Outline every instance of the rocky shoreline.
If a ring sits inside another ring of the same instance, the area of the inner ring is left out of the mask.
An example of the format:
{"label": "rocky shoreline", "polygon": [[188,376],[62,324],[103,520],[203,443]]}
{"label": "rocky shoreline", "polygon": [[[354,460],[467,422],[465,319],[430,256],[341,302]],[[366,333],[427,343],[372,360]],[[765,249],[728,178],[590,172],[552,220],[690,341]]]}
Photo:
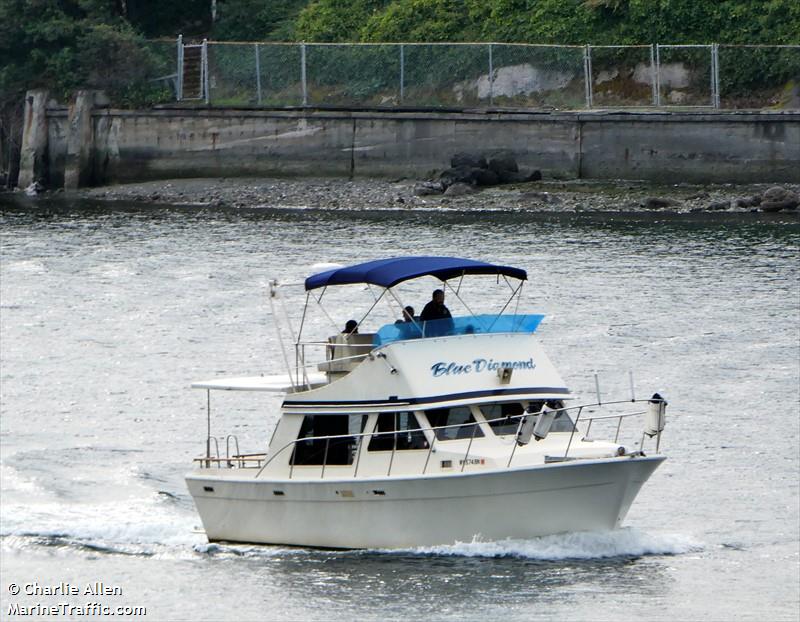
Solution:
{"label": "rocky shoreline", "polygon": [[[402,180],[306,178],[202,178],[144,182],[79,190],[69,195],[92,200],[133,202],[166,205],[249,209],[256,208],[319,209],[331,210],[386,209],[436,209],[557,212],[669,212],[673,213],[724,212],[744,213],[774,211],[774,205],[781,204],[781,213],[796,214],[800,185],[787,183],[777,187],[773,184],[723,185],[680,185],[658,186],[651,183],[626,181],[542,180],[479,188],[467,186],[458,193],[420,194],[420,181],[411,179]],[[57,197],[60,192],[44,192],[41,197]]]}
{"label": "rocky shoreline", "polygon": [[[417,180],[261,179],[224,179],[185,179],[132,184],[84,190],[80,192],[85,198],[167,204],[243,208],[270,207],[332,209],[406,209],[445,208],[460,209],[553,211],[575,212],[582,211],[607,211],[624,212],[663,211],[683,213],[706,211],[761,212],[764,195],[774,184],[752,184],[740,186],[700,186],[690,185],[662,186],[633,182],[539,181],[475,189],[465,189],[463,194],[419,195]],[[785,185],[781,188],[797,197],[800,186]]]}

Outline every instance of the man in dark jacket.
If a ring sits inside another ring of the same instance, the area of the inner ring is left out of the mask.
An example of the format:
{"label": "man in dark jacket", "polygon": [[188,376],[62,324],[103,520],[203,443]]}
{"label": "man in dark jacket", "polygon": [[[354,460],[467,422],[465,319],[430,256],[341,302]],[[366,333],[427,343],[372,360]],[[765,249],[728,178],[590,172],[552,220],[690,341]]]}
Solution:
{"label": "man in dark jacket", "polygon": [[423,321],[447,319],[452,317],[450,311],[444,304],[444,291],[440,289],[433,290],[432,300],[427,303],[423,309],[420,318]]}

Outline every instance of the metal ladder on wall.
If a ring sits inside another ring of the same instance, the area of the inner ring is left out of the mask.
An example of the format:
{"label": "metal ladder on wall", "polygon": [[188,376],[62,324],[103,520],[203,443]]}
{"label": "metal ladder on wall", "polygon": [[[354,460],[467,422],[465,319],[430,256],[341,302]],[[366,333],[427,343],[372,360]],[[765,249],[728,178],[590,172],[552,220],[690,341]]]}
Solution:
{"label": "metal ladder on wall", "polygon": [[205,40],[198,44],[184,44],[182,36],[178,36],[177,83],[177,101],[203,101],[208,104],[208,46]]}

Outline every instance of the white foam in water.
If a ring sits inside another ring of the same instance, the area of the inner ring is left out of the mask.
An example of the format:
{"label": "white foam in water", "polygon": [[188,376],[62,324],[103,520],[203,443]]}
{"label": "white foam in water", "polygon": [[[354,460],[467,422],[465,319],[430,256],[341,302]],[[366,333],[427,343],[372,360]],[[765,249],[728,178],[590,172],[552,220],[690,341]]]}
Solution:
{"label": "white foam in water", "polygon": [[416,548],[406,551],[414,554],[427,555],[476,557],[516,557],[539,560],[559,560],[572,559],[583,560],[652,555],[675,555],[701,550],[704,546],[692,537],[684,534],[656,534],[644,532],[631,528],[597,532],[580,532],[547,536],[525,540],[506,540],[485,542],[477,538],[468,543],[457,543],[453,545]]}
{"label": "white foam in water", "polygon": [[19,491],[26,494],[41,494],[45,490],[35,480],[25,478],[13,467],[7,464],[0,464],[0,487],[6,494],[10,491]]}
{"label": "white foam in water", "polygon": [[191,551],[192,546],[205,542],[204,534],[193,529],[197,519],[187,511],[170,505],[155,494],[149,498],[131,498],[128,503],[119,501],[81,504],[50,501],[30,504],[5,500],[0,511],[3,537],[34,536],[44,538],[59,538],[81,545],[103,548],[126,553],[147,555],[163,553],[165,548]]}
{"label": "white foam in water", "polygon": [[36,260],[19,260],[17,261],[10,261],[5,265],[5,269],[11,272],[30,273],[44,273],[46,270],[46,266],[42,261]]}

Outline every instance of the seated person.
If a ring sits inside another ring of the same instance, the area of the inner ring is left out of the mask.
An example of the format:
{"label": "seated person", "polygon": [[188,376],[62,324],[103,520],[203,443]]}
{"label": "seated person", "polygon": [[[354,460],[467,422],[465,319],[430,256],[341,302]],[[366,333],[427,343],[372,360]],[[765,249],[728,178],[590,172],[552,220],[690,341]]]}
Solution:
{"label": "seated person", "polygon": [[402,319],[395,320],[395,324],[401,324],[411,322],[413,322],[415,318],[414,313],[414,308],[410,306],[406,306],[403,310],[403,315]]}
{"label": "seated person", "polygon": [[410,306],[406,306],[403,311],[403,318],[395,321],[395,325],[398,332],[398,337],[402,339],[412,339],[422,337],[421,329],[419,323],[419,318],[414,315],[414,309]]}
{"label": "seated person", "polygon": [[352,319],[347,321],[344,328],[341,332],[340,335],[336,337],[335,344],[338,344],[329,346],[330,360],[345,356],[348,350],[341,344],[348,344],[350,335],[358,334],[358,324],[356,320]]}

